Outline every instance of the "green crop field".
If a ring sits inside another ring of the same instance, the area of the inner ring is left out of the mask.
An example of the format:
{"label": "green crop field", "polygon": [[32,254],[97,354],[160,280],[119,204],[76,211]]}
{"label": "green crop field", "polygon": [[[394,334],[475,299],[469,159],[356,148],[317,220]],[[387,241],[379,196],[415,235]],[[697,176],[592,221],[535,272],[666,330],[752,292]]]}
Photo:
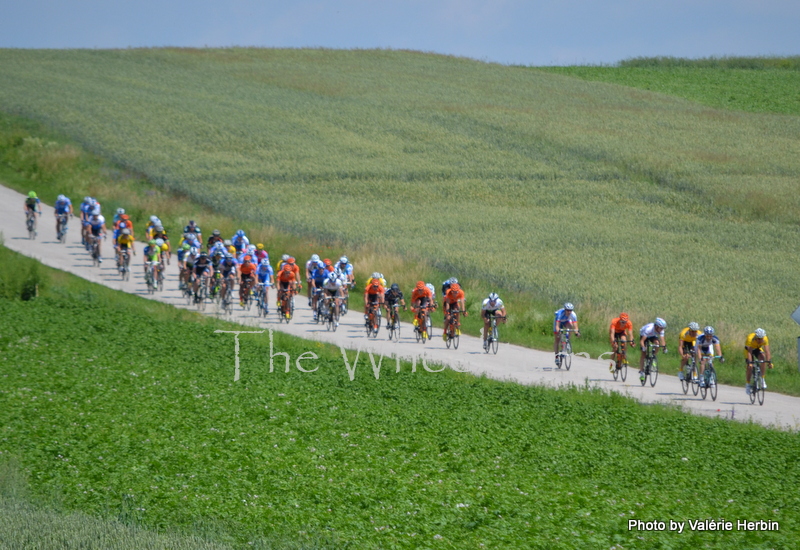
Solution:
{"label": "green crop field", "polygon": [[646,58],[627,60],[613,67],[599,66],[543,67],[536,69],[558,74],[572,76],[591,81],[607,82],[684,98],[716,108],[738,110],[759,113],[771,113],[800,115],[800,57],[788,58],[728,58],[691,60],[671,58]]}
{"label": "green crop field", "polygon": [[[404,363],[384,363],[378,380],[362,355],[352,381],[340,350],[280,334],[241,335],[241,381],[233,383],[233,337],[212,332],[237,327],[104,288],[43,267],[0,247],[0,266],[17,265],[0,298],[0,508],[0,545],[19,549],[21,541],[61,540],[65,546],[101,536],[135,547],[130,538],[143,530],[173,533],[174,548],[200,536],[209,548],[221,543],[239,548],[699,548],[793,548],[800,532],[800,496],[790,489],[800,484],[800,439],[797,433],[774,431],[754,425],[697,417],[659,406],[644,406],[622,396],[575,388],[560,391],[481,379],[448,371],[435,373]],[[629,521],[721,519],[777,522],[778,530],[710,532],[686,529],[685,533],[629,529]],[[58,501],[58,513],[29,506],[8,495],[8,472],[26,476],[32,502]],[[278,351],[291,355],[290,373],[280,355],[271,373],[269,355]],[[34,299],[25,290],[33,281],[41,290]],[[295,360],[311,351],[302,365],[308,372],[297,370]]]}
{"label": "green crop field", "polygon": [[[674,328],[692,319],[715,325],[728,346],[739,347],[744,335],[758,326],[766,328],[780,358],[794,362],[796,328],[788,316],[800,300],[800,276],[794,258],[800,245],[797,183],[800,172],[800,117],[720,110],[666,95],[534,70],[410,52],[302,50],[163,50],[107,51],[0,51],[0,109],[42,121],[93,151],[145,175],[161,187],[242,222],[268,225],[281,231],[424,262],[467,279],[479,280],[556,304],[566,298],[578,303],[579,313],[631,311],[638,324],[661,314]],[[37,144],[21,141],[20,152]]]}

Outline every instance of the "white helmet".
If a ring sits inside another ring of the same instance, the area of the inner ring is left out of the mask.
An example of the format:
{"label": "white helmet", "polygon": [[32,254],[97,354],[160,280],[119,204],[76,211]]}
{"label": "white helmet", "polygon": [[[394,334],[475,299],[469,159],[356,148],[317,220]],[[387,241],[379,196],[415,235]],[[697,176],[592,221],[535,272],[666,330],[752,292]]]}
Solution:
{"label": "white helmet", "polygon": [[57,201],[65,201],[66,199],[65,195],[61,194],[57,196]]}
{"label": "white helmet", "polygon": [[191,247],[190,252],[191,255],[197,255],[198,251],[198,248],[196,247]]}
{"label": "white helmet", "polygon": [[696,332],[700,330],[699,324],[695,322],[691,322],[688,324],[688,328],[692,331]]}
{"label": "white helmet", "polygon": [[283,254],[281,260],[284,261],[288,261],[290,257],[288,254]]}
{"label": "white helmet", "polygon": [[160,238],[156,239],[156,245],[160,247],[162,247],[164,244],[164,240]]}
{"label": "white helmet", "polygon": [[155,224],[158,220],[157,216],[153,215],[149,217],[151,223]]}
{"label": "white helmet", "polygon": [[565,310],[569,310],[570,311],[574,310],[574,306],[572,303],[568,302],[566,302],[563,307],[564,307]]}
{"label": "white helmet", "polygon": [[[123,208],[119,208],[116,210],[116,214],[120,215],[125,214],[125,210]],[[59,198],[60,200],[60,197]]]}
{"label": "white helmet", "polygon": [[339,260],[340,263],[344,263],[344,264],[348,263],[348,258],[346,256],[342,256]]}
{"label": "white helmet", "polygon": [[757,328],[755,332],[755,337],[759,339],[762,339],[766,337],[766,333],[764,329],[760,328]]}
{"label": "white helmet", "polygon": [[373,272],[371,276],[373,278],[380,278],[380,273],[376,272]]}
{"label": "white helmet", "polygon": [[320,259],[319,255],[317,254],[312,254],[311,259],[312,262],[318,262]]}
{"label": "white helmet", "polygon": [[99,223],[101,224],[105,223],[105,219],[103,215],[97,214],[96,216]]}
{"label": "white helmet", "polygon": [[654,324],[658,327],[663,329],[666,328],[667,324],[665,320],[659,317],[660,318],[656,318]]}
{"label": "white helmet", "polygon": [[493,292],[489,294],[488,299],[493,302],[499,300],[499,295],[496,293]]}

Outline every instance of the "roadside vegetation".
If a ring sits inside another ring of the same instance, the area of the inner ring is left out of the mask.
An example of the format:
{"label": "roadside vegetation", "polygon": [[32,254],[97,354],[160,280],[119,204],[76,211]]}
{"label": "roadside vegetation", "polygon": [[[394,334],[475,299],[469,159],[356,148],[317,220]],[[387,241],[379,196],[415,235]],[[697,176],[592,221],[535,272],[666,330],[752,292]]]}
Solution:
{"label": "roadside vegetation", "polygon": [[[30,521],[40,522],[39,532],[82,540],[94,529],[112,529],[123,537],[144,531],[240,548],[529,548],[622,547],[626,548],[791,547],[800,527],[800,499],[790,488],[800,484],[800,440],[797,433],[690,415],[673,408],[642,405],[620,395],[573,387],[557,390],[494,381],[448,371],[431,372],[385,359],[378,381],[363,354],[351,382],[340,350],[278,333],[241,336],[241,381],[234,383],[232,336],[213,334],[216,329],[234,330],[237,326],[122,293],[40,266],[43,290],[34,300],[0,297],[0,485],[7,529],[0,530],[12,548],[31,537]],[[777,520],[778,531],[672,532],[628,530],[629,519],[682,521],[708,518]],[[24,269],[33,261],[0,247],[0,265],[15,264]],[[305,360],[303,373],[295,367],[296,358],[310,350],[318,357]],[[270,373],[270,353],[289,353],[290,372],[280,355]]]}

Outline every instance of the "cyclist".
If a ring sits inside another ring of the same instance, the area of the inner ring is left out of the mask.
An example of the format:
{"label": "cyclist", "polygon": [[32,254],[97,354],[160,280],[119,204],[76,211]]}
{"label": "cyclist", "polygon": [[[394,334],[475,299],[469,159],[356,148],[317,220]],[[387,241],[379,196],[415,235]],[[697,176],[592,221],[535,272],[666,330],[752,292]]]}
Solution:
{"label": "cyclist", "polygon": [[346,256],[342,256],[339,260],[335,267],[336,271],[341,275],[339,276],[344,276],[345,283],[351,286],[354,284],[354,269],[352,264],[351,264]]}
{"label": "cyclist", "polygon": [[696,340],[696,360],[699,367],[700,385],[702,388],[705,384],[703,375],[708,358],[702,358],[702,355],[713,355],[720,356],[720,362],[724,364],[724,358],[722,355],[719,338],[715,336],[715,332],[714,328],[710,326],[704,327],[703,332]]}
{"label": "cyclist", "polygon": [[86,196],[81,203],[79,207],[80,213],[82,243],[85,246],[88,239],[88,223],[91,216],[92,201],[92,197]]}
{"label": "cyclist", "polygon": [[251,262],[251,255],[247,255],[243,258],[243,262],[239,269],[240,277],[240,287],[239,291],[240,297],[240,306],[244,307],[245,303],[245,299],[250,291],[252,290],[252,286],[254,282],[257,266]]}
{"label": "cyclist", "polygon": [[279,263],[278,267],[278,271],[279,271],[283,270],[283,266],[288,263],[288,261],[290,257],[288,254],[283,254]]}
{"label": "cyclist", "polygon": [[158,242],[161,249],[162,257],[166,257],[167,264],[169,264],[169,260],[171,256],[169,241],[169,238],[162,224],[160,222],[153,229],[152,239],[160,240],[164,243]]}
{"label": "cyclist", "polygon": [[[447,341],[447,327],[450,320],[451,312],[457,310],[463,312],[464,316],[468,315],[465,305],[465,295],[459,284],[452,281],[446,293],[443,297],[444,328],[443,339]],[[456,332],[460,336],[460,327],[456,327]]]}
{"label": "cyclist", "polygon": [[213,274],[213,268],[211,260],[206,252],[200,251],[194,262],[193,267],[195,278],[193,289],[196,298],[199,298],[198,289],[203,275],[208,275],[208,280],[206,284],[209,285],[209,292]]}
{"label": "cyclist", "polygon": [[186,259],[192,247],[187,243],[183,243],[179,248],[177,252],[177,259],[179,271],[179,289],[183,290],[187,282],[189,270],[187,268]]}
{"label": "cyclist", "polygon": [[577,316],[574,312],[574,307],[572,303],[566,302],[563,307],[555,312],[554,327],[554,331],[555,339],[554,343],[555,361],[556,365],[560,368],[560,364],[561,358],[559,354],[559,350],[561,334],[560,329],[572,329],[579,338],[580,334]]}
{"label": "cyclist", "polygon": [[301,285],[302,279],[301,281],[300,267],[296,263],[295,258],[290,256],[287,261],[287,265],[290,265],[292,270],[295,275],[297,286],[301,289]]}
{"label": "cyclist", "polygon": [[30,191],[27,197],[24,202],[24,211],[26,214],[26,216],[33,216],[36,220],[36,214],[41,215],[41,204],[40,200],[37,195],[34,191]]}
{"label": "cyclist", "polygon": [[442,296],[444,297],[447,293],[449,289],[452,284],[458,284],[458,279],[454,277],[452,277],[443,282],[442,287]]}
{"label": "cyclist", "polygon": [[55,210],[54,214],[56,222],[56,236],[59,236],[61,228],[60,221],[60,217],[68,215],[73,218],[73,207],[69,198],[62,194],[59,194],[54,205]]}
{"label": "cyclist", "polygon": [[320,293],[315,290],[319,288],[321,293],[329,273],[323,262],[318,261],[311,265],[310,277],[308,277],[307,282],[312,289],[309,293],[311,300],[309,304],[313,311],[314,319],[315,321],[317,318],[317,314],[318,302]]}
{"label": "cyclist", "polygon": [[[385,292],[385,286],[381,283],[381,279],[378,277],[371,277],[364,291],[364,302],[366,310],[365,313],[365,319],[369,319],[368,313],[370,306],[378,306],[376,310],[380,309],[383,305]],[[379,275],[377,272],[372,275]]]}
{"label": "cyclist", "polygon": [[423,310],[428,308],[432,299],[430,290],[423,281],[418,281],[412,293],[411,298],[412,310],[416,313],[413,324],[416,327],[422,326],[422,331],[426,332],[426,327],[420,323],[422,323],[422,316]]}
{"label": "cyclist", "polygon": [[483,337],[484,347],[485,345],[491,330],[490,326],[491,322],[491,317],[494,315],[499,322],[505,323],[506,311],[505,305],[497,293],[491,292],[482,304],[481,312],[484,322]]}
{"label": "cyclist", "polygon": [[238,271],[239,264],[232,254],[226,253],[223,259],[220,261],[219,266],[220,273],[227,292],[232,292],[235,281]]}
{"label": "cyclist", "polygon": [[431,292],[430,303],[430,307],[432,310],[436,310],[438,306],[436,299],[436,294],[434,285],[431,283],[426,283],[425,285],[428,290],[429,288],[430,294]]}
{"label": "cyclist", "polygon": [[[148,223],[145,228],[145,239],[148,241],[152,239],[152,235],[157,224],[161,223],[158,217],[152,214],[149,219]],[[198,248],[200,247],[198,244]]]}
{"label": "cyclist", "polygon": [[[183,231],[184,235],[188,234],[193,236],[198,242],[202,243],[202,233],[200,227],[196,225],[195,220],[190,220],[187,226],[185,226]],[[156,225],[161,224],[160,219]]]}
{"label": "cyclist", "polygon": [[680,368],[679,369],[678,376],[680,380],[684,380],[684,368],[696,350],[696,343],[697,337],[701,334],[699,324],[695,322],[690,322],[687,327],[681,330],[678,341],[679,345],[678,349],[681,356]]}
{"label": "cyclist", "polygon": [[[311,258],[306,263],[305,268],[307,285],[307,292],[308,304],[310,307],[314,307],[312,304],[312,285],[314,270],[318,268],[323,269],[324,265],[318,254],[312,254]],[[324,281],[324,275],[322,279],[320,282]]]}
{"label": "cyclist", "polygon": [[99,263],[102,263],[101,249],[102,237],[107,235],[107,230],[105,224],[105,218],[100,214],[91,216],[89,223],[89,229],[90,233],[97,242],[98,258]]}
{"label": "cyclist", "polygon": [[662,348],[662,352],[666,354],[667,350],[664,336],[664,332],[667,325],[666,321],[661,318],[656,318],[654,322],[644,325],[640,330],[640,338],[639,345],[641,353],[640,355],[639,368],[640,381],[645,380],[644,365],[646,350],[646,342],[653,344],[657,342]]}
{"label": "cyclist", "polygon": [[221,237],[221,233],[219,229],[212,230],[212,235],[208,239],[207,244],[207,248],[210,252],[213,247],[218,243],[224,243],[224,239]]}
{"label": "cyclist", "polygon": [[136,255],[134,245],[134,239],[129,229],[125,228],[122,229],[120,234],[117,238],[117,262],[118,266],[122,266],[122,256],[124,251],[128,250],[132,252],[134,256]]}
{"label": "cyclist", "polygon": [[254,253],[254,262],[259,263],[265,259],[268,259],[269,256],[262,243],[256,243],[256,249]]}
{"label": "cyclist", "polygon": [[160,248],[154,239],[151,239],[145,247],[143,251],[144,263],[144,271],[146,275],[149,268],[148,263],[156,263],[156,269],[160,271],[161,267],[160,258],[161,252]]}
{"label": "cyclist", "polygon": [[[330,300],[334,300],[334,306],[336,318],[338,319],[340,304],[342,289],[344,282],[342,278],[333,271],[329,271],[325,268],[322,272],[327,274],[322,283],[322,286],[326,299]],[[338,320],[335,321],[335,327],[339,326]],[[316,308],[314,314],[316,318]]]}
{"label": "cyclist", "polygon": [[231,242],[235,248],[237,252],[241,252],[247,249],[250,243],[244,231],[240,229],[236,231],[235,235],[232,237]]}
{"label": "cyclist", "polygon": [[766,364],[771,370],[773,367],[771,360],[771,354],[768,337],[764,329],[759,328],[755,331],[747,336],[744,349],[747,369],[746,374],[746,392],[749,396],[753,389],[751,381],[754,358],[762,358],[767,362],[761,364],[761,371],[764,388],[766,389],[766,383],[764,379]]}
{"label": "cyclist", "polygon": [[[279,285],[279,294],[278,307],[281,307],[280,294],[282,292],[288,292],[288,300],[293,300],[292,296],[295,291],[297,283],[296,276],[290,264],[286,263],[279,271],[277,278]],[[285,314],[288,319],[290,314],[286,310]]]}
{"label": "cyclist", "polygon": [[125,214],[125,210],[122,208],[118,208],[116,211],[112,221],[113,226],[116,228],[120,220],[122,215]]}
{"label": "cyclist", "polygon": [[385,291],[384,298],[384,304],[387,315],[386,314],[387,322],[387,329],[391,329],[391,310],[395,305],[402,306],[404,310],[406,310],[406,306],[403,293],[400,289],[398,283],[393,283],[390,288]]}
{"label": "cyclist", "polygon": [[[617,354],[617,339],[624,345],[628,343],[633,343],[633,325],[627,313],[621,312],[617,318],[612,319],[609,329],[609,338],[613,353]],[[612,361],[609,368],[610,372],[614,372],[616,362]]]}
{"label": "cyclist", "polygon": [[263,300],[265,311],[265,313],[269,314],[268,302],[269,304],[269,288],[274,285],[274,272],[267,257],[258,263],[256,274],[258,284],[264,285],[264,296]]}
{"label": "cyclist", "polygon": [[382,274],[378,272],[373,272],[371,276],[367,279],[366,284],[367,285],[371,284],[373,280],[373,279],[377,279],[381,285],[385,288],[387,286]]}

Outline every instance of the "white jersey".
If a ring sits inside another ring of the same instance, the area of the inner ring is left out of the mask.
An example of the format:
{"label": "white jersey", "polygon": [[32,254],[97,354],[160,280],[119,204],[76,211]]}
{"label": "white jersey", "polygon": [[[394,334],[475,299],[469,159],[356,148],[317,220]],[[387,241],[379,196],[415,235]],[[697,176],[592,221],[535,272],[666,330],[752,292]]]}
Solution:
{"label": "white jersey", "polygon": [[323,284],[323,288],[330,291],[338,291],[342,287],[344,283],[341,277],[336,277],[332,278],[328,276]]}
{"label": "white jersey", "polygon": [[663,331],[658,333],[655,329],[655,323],[650,323],[645,325],[641,328],[639,333],[641,337],[650,338],[659,338],[663,336]]}
{"label": "white jersey", "polygon": [[494,303],[490,303],[489,297],[483,300],[482,311],[486,311],[493,312],[500,310],[504,308],[504,304],[502,300],[498,298]]}

